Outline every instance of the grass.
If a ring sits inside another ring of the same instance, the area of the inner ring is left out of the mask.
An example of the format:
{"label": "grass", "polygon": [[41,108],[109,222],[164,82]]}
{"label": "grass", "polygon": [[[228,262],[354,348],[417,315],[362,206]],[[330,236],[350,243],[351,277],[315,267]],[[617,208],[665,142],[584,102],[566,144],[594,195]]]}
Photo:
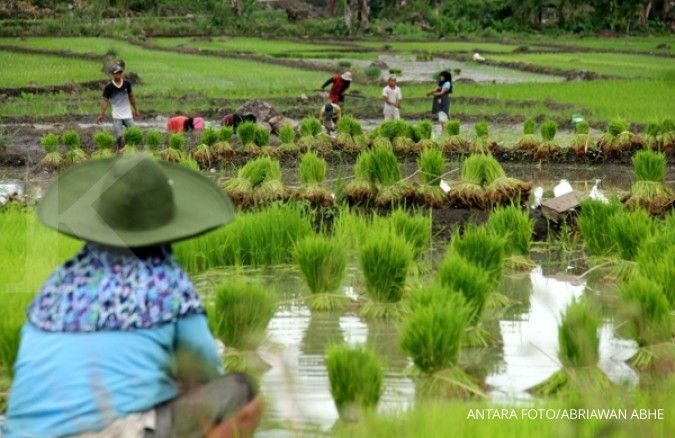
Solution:
{"label": "grass", "polygon": [[[310,235],[296,242],[294,250],[294,258],[312,294],[333,294],[334,300],[313,301],[310,296],[310,307],[316,310],[332,310],[345,303],[346,298],[343,294],[335,295],[345,274],[347,255],[344,247],[339,240],[320,235]],[[318,304],[326,304],[327,306],[319,308]]]}
{"label": "grass", "polygon": [[210,326],[216,336],[228,347],[239,349],[252,349],[258,346],[268,324],[276,310],[276,296],[262,285],[254,283],[228,280],[218,287],[215,294],[215,302],[209,314],[210,320]]}
{"label": "grass", "polygon": [[325,363],[330,384],[330,391],[338,410],[342,416],[349,416],[352,405],[362,408],[372,408],[376,406],[383,392],[383,382],[384,378],[383,361],[371,350],[361,346],[353,347],[334,345],[326,349]]}
{"label": "grass", "polygon": [[508,256],[514,255],[529,256],[533,229],[533,223],[528,214],[524,212],[515,205],[504,207],[497,207],[491,214],[486,223],[486,226],[491,232],[505,240],[505,255]]}
{"label": "grass", "polygon": [[613,217],[622,211],[621,204],[615,201],[605,204],[599,201],[591,200],[586,200],[581,202],[580,207],[580,213],[577,219],[577,224],[583,238],[583,245],[588,254],[595,256],[606,256],[616,251],[616,243],[610,230],[610,223]]}

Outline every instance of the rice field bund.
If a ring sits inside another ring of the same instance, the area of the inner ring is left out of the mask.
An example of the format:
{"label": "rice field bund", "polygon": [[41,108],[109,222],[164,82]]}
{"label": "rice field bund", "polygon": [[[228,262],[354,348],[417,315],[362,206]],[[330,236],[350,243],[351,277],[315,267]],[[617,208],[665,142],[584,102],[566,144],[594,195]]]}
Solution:
{"label": "rice field bund", "polygon": [[[69,37],[0,38],[0,345],[0,424],[5,409],[26,308],[49,274],[83,245],[39,224],[35,209],[47,185],[61,172],[80,162],[143,153],[207,174],[236,206],[236,220],[207,234],[173,245],[173,252],[202,297],[225,370],[250,373],[267,404],[256,436],[421,437],[472,436],[671,436],[675,426],[675,191],[675,39],[671,36],[628,40],[631,49],[611,49],[603,38],[556,40],[523,38],[450,41],[290,40],[224,36],[128,39]],[[119,149],[109,115],[98,125],[102,88],[110,81],[105,69],[122,59],[140,111],[136,126],[125,129]],[[319,113],[329,99],[319,90],[326,79],[349,70],[354,75],[339,120],[327,131]],[[445,69],[454,75],[449,120],[441,125],[430,112],[437,74]],[[399,120],[382,120],[382,90],[389,75],[396,74],[403,94]],[[167,133],[168,119],[177,115],[204,118],[205,129]],[[257,119],[230,126],[221,123],[225,115],[254,114]]]}

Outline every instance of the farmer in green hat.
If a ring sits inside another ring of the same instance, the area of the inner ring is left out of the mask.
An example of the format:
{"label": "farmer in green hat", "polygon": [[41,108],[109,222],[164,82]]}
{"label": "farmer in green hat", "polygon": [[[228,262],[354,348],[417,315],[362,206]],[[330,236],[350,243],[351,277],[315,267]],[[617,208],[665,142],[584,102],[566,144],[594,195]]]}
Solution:
{"label": "farmer in green hat", "polygon": [[[140,154],[117,159],[95,160],[65,170],[47,190],[39,205],[38,217],[46,226],[86,242],[80,252],[62,265],[48,278],[27,311],[4,423],[0,432],[7,438],[33,436],[163,437],[176,436],[251,436],[263,409],[248,378],[242,374],[224,374],[214,339],[209,331],[204,306],[195,288],[172,254],[171,243],[203,234],[233,220],[233,203],[218,187],[203,176],[184,167]],[[178,352],[189,354],[191,363],[200,363],[200,384],[183,392],[168,371]]]}

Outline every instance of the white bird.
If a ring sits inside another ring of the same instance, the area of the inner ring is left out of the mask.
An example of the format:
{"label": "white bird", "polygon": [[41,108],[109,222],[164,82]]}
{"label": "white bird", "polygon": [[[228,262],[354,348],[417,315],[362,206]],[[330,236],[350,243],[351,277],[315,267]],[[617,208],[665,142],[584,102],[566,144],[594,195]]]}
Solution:
{"label": "white bird", "polygon": [[573,189],[569,182],[565,179],[561,179],[559,183],[555,186],[553,190],[555,198],[564,195],[573,191]]}
{"label": "white bird", "polygon": [[532,207],[534,209],[540,206],[543,198],[544,191],[543,187],[539,186],[533,190],[534,198],[533,204]]}
{"label": "white bird", "polygon": [[485,60],[485,58],[480,55],[480,54],[476,52],[473,56],[473,61],[480,62],[486,61]]}
{"label": "white bird", "polygon": [[595,179],[595,184],[590,191],[589,196],[591,199],[599,201],[605,204],[609,203],[609,201],[605,195],[599,190],[598,186],[601,180],[599,179]]}

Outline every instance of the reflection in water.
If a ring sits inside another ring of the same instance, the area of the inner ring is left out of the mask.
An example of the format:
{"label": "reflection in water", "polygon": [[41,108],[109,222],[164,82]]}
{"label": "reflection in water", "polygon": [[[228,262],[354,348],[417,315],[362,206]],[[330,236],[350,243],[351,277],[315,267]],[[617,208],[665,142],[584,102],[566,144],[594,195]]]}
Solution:
{"label": "reflection in water", "polygon": [[[500,329],[504,343],[504,365],[500,372],[488,376],[486,383],[495,388],[492,394],[495,400],[528,399],[529,395],[524,391],[543,381],[559,369],[560,365],[557,357],[558,347],[558,325],[561,315],[572,300],[582,296],[586,282],[576,284],[572,281],[544,277],[540,266],[531,271],[530,276],[532,290],[529,309],[524,313],[509,320],[500,320]],[[624,380],[635,382],[636,376],[628,366],[620,363],[622,359],[631,355],[627,348],[629,343],[614,338],[611,325],[607,324],[602,327],[600,335],[600,368],[607,373],[613,381]]]}

